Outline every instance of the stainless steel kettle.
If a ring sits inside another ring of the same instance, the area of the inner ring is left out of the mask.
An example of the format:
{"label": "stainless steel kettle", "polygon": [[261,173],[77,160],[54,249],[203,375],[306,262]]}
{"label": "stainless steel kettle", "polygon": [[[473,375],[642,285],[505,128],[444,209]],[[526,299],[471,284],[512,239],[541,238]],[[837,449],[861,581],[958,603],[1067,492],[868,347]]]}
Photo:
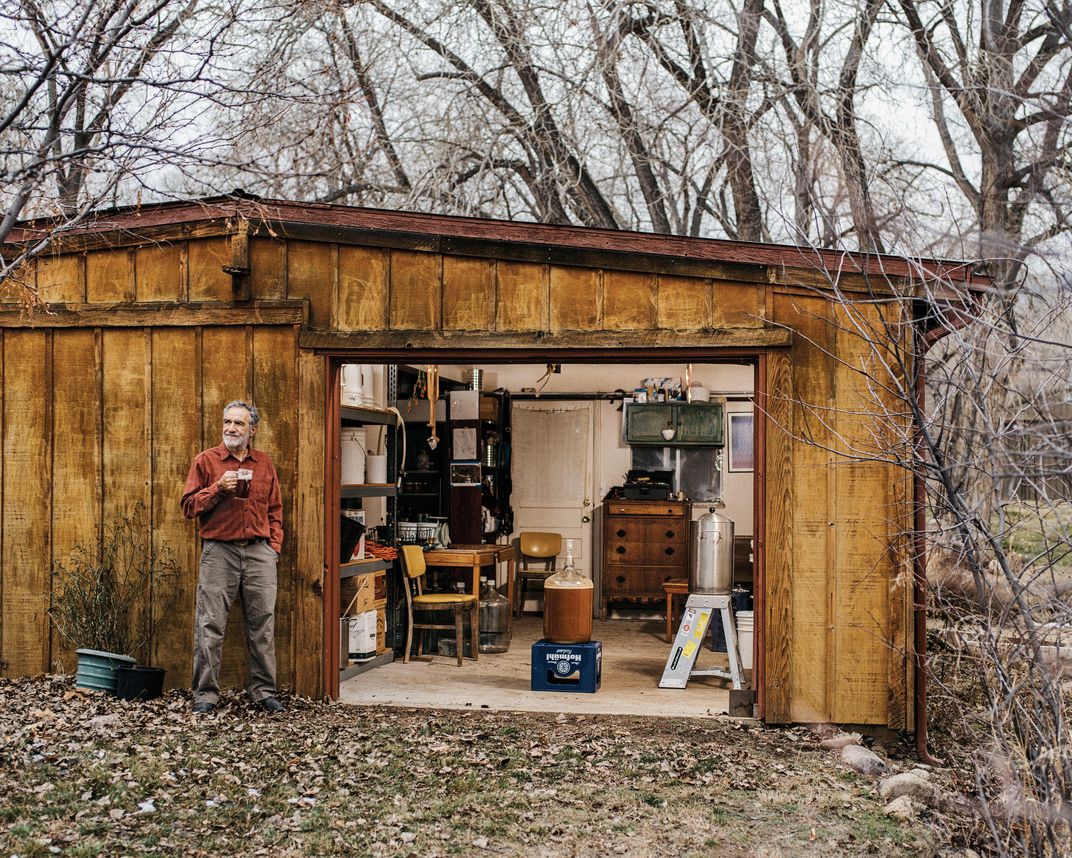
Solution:
{"label": "stainless steel kettle", "polygon": [[713,594],[728,594],[732,589],[734,522],[711,506],[708,512],[692,523],[691,542],[690,593]]}

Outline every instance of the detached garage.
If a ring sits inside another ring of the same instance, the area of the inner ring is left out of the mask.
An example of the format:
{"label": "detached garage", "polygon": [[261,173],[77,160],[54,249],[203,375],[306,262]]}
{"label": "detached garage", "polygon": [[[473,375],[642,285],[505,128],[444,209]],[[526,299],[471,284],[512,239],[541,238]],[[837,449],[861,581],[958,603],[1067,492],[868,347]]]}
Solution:
{"label": "detached garage", "polygon": [[[904,260],[799,248],[225,197],[102,212],[69,234],[24,274],[44,305],[28,317],[13,294],[1,312],[3,461],[0,532],[0,670],[8,677],[73,665],[50,626],[54,565],[97,535],[116,513],[144,503],[154,546],[169,546],[179,562],[175,609],[143,658],[168,669],[169,685],[187,684],[199,542],[177,503],[189,463],[199,450],[218,443],[221,408],[233,398],[252,399],[266,416],[256,444],[274,457],[283,489],[285,530],[276,617],[279,681],[302,695],[336,697],[343,682],[375,682],[375,666],[402,657],[406,616],[396,562],[388,549],[361,557],[340,546],[344,519],[364,523],[371,543],[432,542],[446,523],[453,544],[497,546],[495,579],[514,595],[514,543],[522,530],[555,528],[577,542],[581,570],[594,580],[600,616],[661,622],[663,607],[653,587],[679,571],[679,531],[652,556],[609,577],[605,508],[637,473],[660,484],[658,502],[680,503],[683,529],[717,499],[737,522],[735,572],[753,593],[755,626],[751,680],[759,717],[769,722],[835,722],[913,730],[917,724],[913,580],[923,572],[912,542],[917,525],[913,474],[893,463],[911,461],[911,446],[888,423],[903,411],[883,379],[883,351],[910,353],[927,337],[924,279],[958,289],[985,285],[966,263]],[[361,597],[381,619],[375,659],[350,665],[340,649],[340,614]],[[236,611],[228,630],[223,683],[242,684],[244,637]],[[346,443],[362,448],[363,481],[343,479]],[[674,430],[663,442],[629,422],[629,412]],[[539,581],[525,592],[529,617],[540,609]],[[25,223],[13,240],[29,241],[44,224]],[[584,437],[554,436],[555,426],[580,426]],[[860,331],[883,331],[880,348]]]}

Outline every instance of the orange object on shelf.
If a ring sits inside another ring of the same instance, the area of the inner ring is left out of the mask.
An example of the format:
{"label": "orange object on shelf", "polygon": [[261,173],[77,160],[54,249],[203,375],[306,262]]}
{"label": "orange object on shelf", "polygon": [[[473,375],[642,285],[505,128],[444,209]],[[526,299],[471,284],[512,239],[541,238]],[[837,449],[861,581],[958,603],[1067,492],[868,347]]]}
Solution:
{"label": "orange object on shelf", "polygon": [[393,547],[385,545],[381,543],[366,540],[365,552],[367,556],[371,556],[382,560],[393,560],[398,558],[398,550]]}

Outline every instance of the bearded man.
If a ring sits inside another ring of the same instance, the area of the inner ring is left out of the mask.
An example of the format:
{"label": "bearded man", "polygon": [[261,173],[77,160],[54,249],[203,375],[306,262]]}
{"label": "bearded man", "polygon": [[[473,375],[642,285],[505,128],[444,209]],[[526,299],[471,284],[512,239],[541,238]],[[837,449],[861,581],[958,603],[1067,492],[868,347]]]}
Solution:
{"label": "bearded man", "polygon": [[256,407],[244,401],[232,401],[223,408],[223,443],[198,454],[192,463],[181,498],[181,507],[186,518],[196,518],[203,542],[196,599],[193,665],[193,713],[209,714],[218,706],[220,664],[227,618],[236,595],[241,597],[249,656],[249,683],[246,689],[255,703],[268,712],[280,712],[284,708],[277,698],[274,620],[277,585],[277,564],[283,537],[281,495],[275,468],[267,454],[251,446],[261,418]]}

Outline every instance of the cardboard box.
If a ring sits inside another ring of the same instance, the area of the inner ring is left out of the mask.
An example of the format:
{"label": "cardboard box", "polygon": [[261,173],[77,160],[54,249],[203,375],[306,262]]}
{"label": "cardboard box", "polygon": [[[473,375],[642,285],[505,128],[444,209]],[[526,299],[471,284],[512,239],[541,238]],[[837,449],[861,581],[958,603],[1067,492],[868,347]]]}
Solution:
{"label": "cardboard box", "polygon": [[358,586],[358,591],[353,613],[361,613],[373,610],[375,599],[375,583],[373,575],[357,576]]}
{"label": "cardboard box", "polygon": [[375,614],[375,639],[376,652],[379,653],[386,651],[386,607],[381,607],[376,609]]}
{"label": "cardboard box", "polygon": [[361,660],[371,658],[377,653],[377,616],[375,611],[366,611],[354,616],[342,618],[340,629],[340,658],[345,651],[346,660]]}
{"label": "cardboard box", "polygon": [[[361,575],[344,579],[340,582],[341,606],[347,616],[353,616],[374,609],[376,600],[376,583],[373,575]],[[350,606],[348,611],[345,609]]]}

